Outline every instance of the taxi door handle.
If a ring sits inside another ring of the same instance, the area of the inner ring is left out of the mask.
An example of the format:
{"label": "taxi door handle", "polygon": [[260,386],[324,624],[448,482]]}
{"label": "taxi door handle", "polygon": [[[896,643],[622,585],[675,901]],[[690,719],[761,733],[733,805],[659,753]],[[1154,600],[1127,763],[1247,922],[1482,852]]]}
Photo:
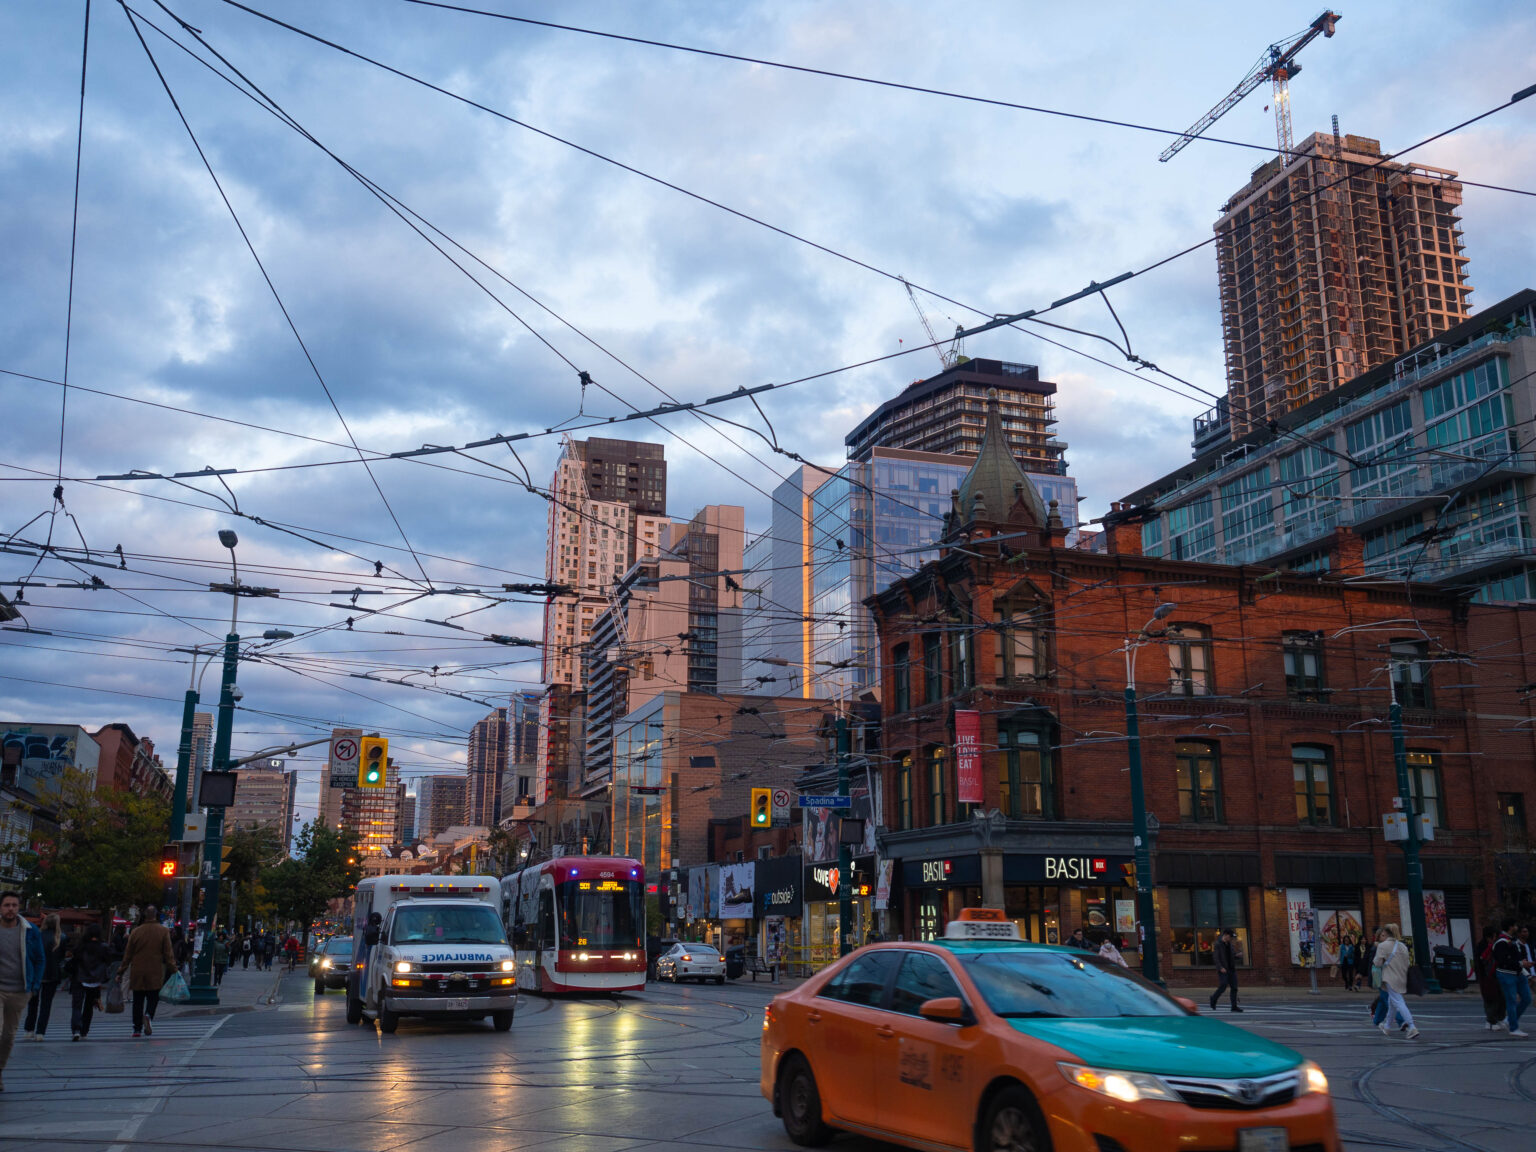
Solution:
{"label": "taxi door handle", "polygon": [[877,1035],[884,1039],[888,1039],[896,1035],[895,1030],[887,1025],[881,1025],[875,1029]]}
{"label": "taxi door handle", "polygon": [[822,1018],[822,1014],[818,1011],[811,1010],[813,1011],[808,1012],[806,1018],[808,1023],[813,1024],[818,1023]]}

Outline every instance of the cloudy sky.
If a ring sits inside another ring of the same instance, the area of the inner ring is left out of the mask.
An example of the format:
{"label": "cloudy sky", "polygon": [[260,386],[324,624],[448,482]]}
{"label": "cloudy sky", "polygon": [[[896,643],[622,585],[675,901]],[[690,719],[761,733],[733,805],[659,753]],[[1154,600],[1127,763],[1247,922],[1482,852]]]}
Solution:
{"label": "cloudy sky", "polygon": [[[1164,136],[387,0],[256,0],[251,6],[358,55],[354,56],[218,0],[133,0],[139,34],[119,2],[92,3],[70,325],[68,306],[84,0],[9,0],[0,7],[0,370],[0,484],[0,590],[25,580],[26,624],[52,635],[0,632],[0,721],[129,723],[173,760],[189,657],[172,650],[222,639],[230,601],[206,587],[229,576],[218,529],[237,530],[242,578],[281,595],[243,602],[242,636],[277,627],[297,633],[244,666],[235,747],[245,753],[344,724],[386,731],[408,775],[451,770],[485,701],[538,681],[533,653],[480,638],[539,634],[536,606],[419,591],[542,579],[546,504],[513,476],[548,482],[559,440],[362,467],[354,443],[369,455],[546,428],[823,372],[904,351],[925,338],[896,274],[957,303],[921,296],[937,329],[1039,306],[1207,239],[1216,210],[1266,154],[1203,141],[1160,165]],[[1058,6],[989,3],[484,3],[469,5],[625,35],[1180,130],[1232,88],[1265,47],[1310,23],[1316,3]],[[1088,338],[1004,330],[971,340],[969,354],[1032,363],[1059,385],[1058,414],[1086,516],[1188,458],[1190,422],[1223,389],[1213,251],[1208,246],[1112,291],[1135,351],[1194,387],[1096,364],[1114,351]],[[1297,136],[1340,124],[1395,151],[1490,108],[1536,79],[1536,14],[1526,2],[1405,4],[1353,2],[1333,39],[1310,45],[1292,92]],[[666,442],[674,516],[713,501],[745,504],[749,528],[766,527],[772,489],[794,464],[750,433],[679,414],[615,433]],[[815,461],[840,463],[843,435],[876,404],[939,365],[926,349],[769,394],[761,405],[780,444]],[[1530,198],[1469,187],[1463,214],[1477,308],[1529,285],[1536,217]],[[1533,99],[1411,155],[1486,183],[1536,188]],[[1221,121],[1215,134],[1268,147],[1275,135],[1265,87]],[[22,554],[51,535],[53,544],[125,556],[123,570]],[[1052,317],[1085,330],[1114,330],[1102,303],[1088,299]],[[223,480],[93,481],[137,469],[165,473],[237,468]],[[301,759],[301,805],[313,812],[320,762]],[[451,262],[368,191],[366,179],[454,258]],[[289,121],[236,88],[236,67]],[[767,431],[748,402],[717,412]]]}

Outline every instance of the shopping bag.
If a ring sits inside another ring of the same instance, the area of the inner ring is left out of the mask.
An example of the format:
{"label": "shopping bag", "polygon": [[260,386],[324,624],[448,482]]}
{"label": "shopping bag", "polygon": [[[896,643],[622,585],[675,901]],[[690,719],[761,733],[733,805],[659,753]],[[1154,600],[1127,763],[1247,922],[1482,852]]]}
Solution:
{"label": "shopping bag", "polygon": [[186,1002],[191,997],[186,980],[179,971],[175,971],[163,985],[160,994],[162,999],[175,1003]]}
{"label": "shopping bag", "polygon": [[1406,986],[1408,995],[1421,996],[1427,993],[1426,981],[1421,968],[1416,965],[1410,965],[1407,971]]}
{"label": "shopping bag", "polygon": [[106,992],[103,1005],[103,1011],[110,1014],[122,1013],[125,1008],[125,997],[121,979],[113,978],[105,987]]}

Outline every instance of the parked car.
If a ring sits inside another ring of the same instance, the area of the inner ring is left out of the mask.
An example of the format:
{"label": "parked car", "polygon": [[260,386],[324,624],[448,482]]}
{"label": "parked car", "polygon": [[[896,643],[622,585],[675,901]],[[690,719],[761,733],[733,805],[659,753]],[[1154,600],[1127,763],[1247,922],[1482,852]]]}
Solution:
{"label": "parked car", "polygon": [[694,942],[678,942],[657,958],[657,980],[669,980],[675,983],[691,979],[700,981],[711,980],[720,985],[725,981],[725,962],[719,952],[710,945]]}
{"label": "parked car", "polygon": [[309,974],[314,981],[315,995],[323,995],[328,988],[345,988],[351,971],[353,951],[353,939],[347,936],[334,936],[312,949],[308,968]]}

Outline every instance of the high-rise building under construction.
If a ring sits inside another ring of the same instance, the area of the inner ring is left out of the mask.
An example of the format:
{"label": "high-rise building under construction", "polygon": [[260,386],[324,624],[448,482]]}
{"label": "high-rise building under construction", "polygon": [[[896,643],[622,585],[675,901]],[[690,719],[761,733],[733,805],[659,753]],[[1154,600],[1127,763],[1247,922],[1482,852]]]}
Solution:
{"label": "high-rise building under construction", "polygon": [[1470,307],[1460,217],[1462,187],[1453,171],[1385,160],[1378,141],[1358,136],[1314,133],[1288,158],[1275,157],[1255,171],[1250,181],[1224,205],[1215,226],[1227,378],[1226,403],[1196,421],[1196,452],[1228,436],[1238,438],[1427,341],[1468,317]]}

